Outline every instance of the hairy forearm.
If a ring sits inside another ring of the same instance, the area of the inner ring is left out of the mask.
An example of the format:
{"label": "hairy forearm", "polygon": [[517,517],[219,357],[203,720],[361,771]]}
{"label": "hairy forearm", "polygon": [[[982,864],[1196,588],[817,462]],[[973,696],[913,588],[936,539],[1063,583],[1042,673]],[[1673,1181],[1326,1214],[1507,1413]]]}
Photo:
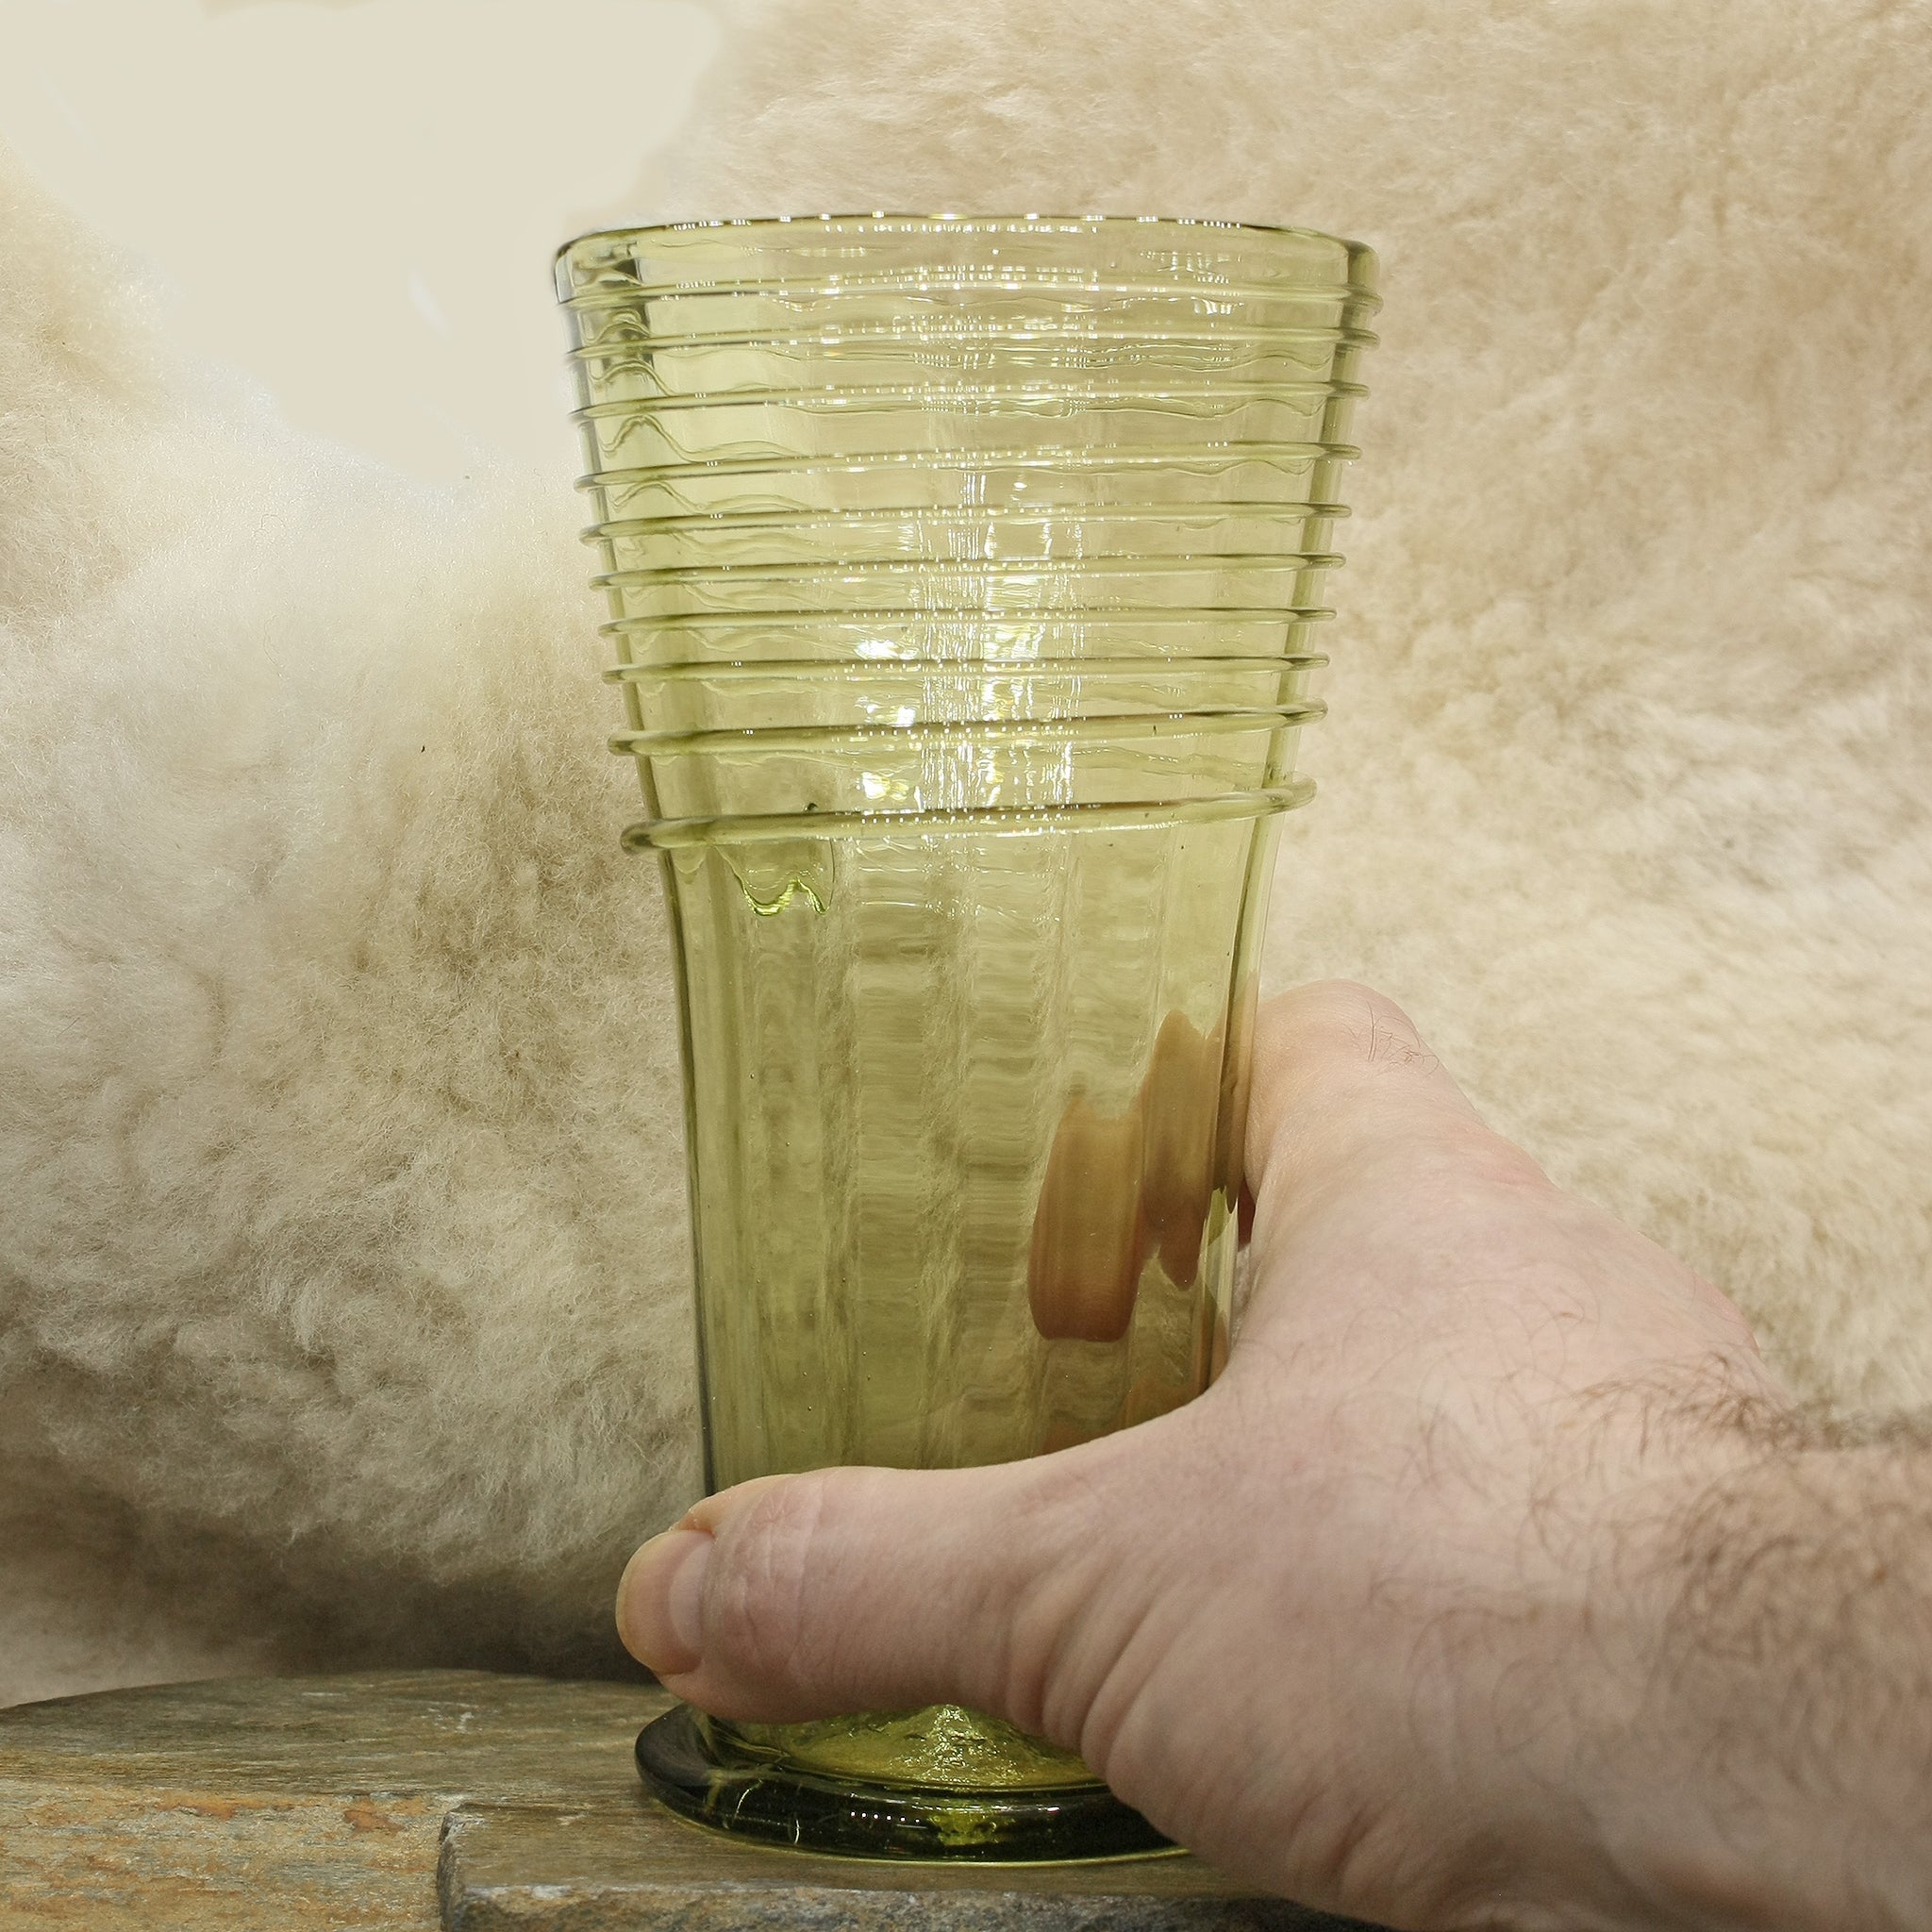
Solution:
{"label": "hairy forearm", "polygon": [[1608,1835],[1627,1873],[1655,1894],[1712,1926],[1921,1927],[1932,1922],[1932,1445],[1905,1430],[1859,1442],[1825,1425],[1757,1416],[1734,1433],[1736,1464],[1704,1482],[1659,1536],[1648,1601],[1661,1612],[1640,1665],[1640,1690],[1630,1720],[1602,1743],[1619,1823]]}

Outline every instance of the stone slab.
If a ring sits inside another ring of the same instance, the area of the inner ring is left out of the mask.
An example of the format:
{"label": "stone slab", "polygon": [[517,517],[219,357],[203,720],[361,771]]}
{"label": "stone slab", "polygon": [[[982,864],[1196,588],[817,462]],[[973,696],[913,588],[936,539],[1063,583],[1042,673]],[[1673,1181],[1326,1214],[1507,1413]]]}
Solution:
{"label": "stone slab", "polygon": [[474,1672],[391,1672],[307,1678],[235,1679],[109,1692],[0,1709],[0,1924],[9,1932],[433,1932],[440,1923],[434,1875],[442,1817],[466,1799],[537,1802],[573,1797],[614,1803],[638,1788],[629,1750],[637,1728],[669,1704],[656,1686],[572,1683]]}
{"label": "stone slab", "polygon": [[1191,1856],[1171,1856],[1069,1865],[940,1865],[830,1857],[734,1840],[682,1821],[640,1792],[620,1806],[467,1805],[452,1810],[444,1824],[440,1886],[447,1932],[1349,1932],[1348,1923],[1251,1893]]}
{"label": "stone slab", "polygon": [[1244,1893],[1196,1859],[1177,1857],[1084,1866],[935,1866],[827,1858],[730,1840],[679,1820],[643,1794],[630,1757],[635,1732],[672,1702],[656,1686],[558,1681],[482,1673],[425,1671],[204,1682],[111,1692],[0,1709],[0,1925],[13,1932],[625,1932],[636,1928],[949,1932],[1340,1932],[1342,1923]]}

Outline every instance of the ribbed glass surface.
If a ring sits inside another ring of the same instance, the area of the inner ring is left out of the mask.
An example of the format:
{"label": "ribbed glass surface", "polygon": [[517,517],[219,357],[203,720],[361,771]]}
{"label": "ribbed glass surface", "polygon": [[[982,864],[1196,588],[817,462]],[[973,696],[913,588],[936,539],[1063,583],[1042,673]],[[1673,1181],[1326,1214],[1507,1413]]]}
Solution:
{"label": "ribbed glass surface", "polygon": [[[1298,730],[1322,711],[1310,693],[1352,408],[1374,296],[1369,251],[1308,232],[1192,223],[857,217],[636,230],[583,238],[559,256],[611,653],[647,812],[625,841],[660,852],[676,919],[682,980],[708,1480],[836,1464],[959,1466],[1039,1454],[1155,1416],[1202,1391],[1224,1350],[1256,962],[1278,813],[1307,795],[1293,770]],[[803,1764],[936,1786],[1062,1782],[1079,1767],[958,1713],[786,1732],[713,1728]]]}

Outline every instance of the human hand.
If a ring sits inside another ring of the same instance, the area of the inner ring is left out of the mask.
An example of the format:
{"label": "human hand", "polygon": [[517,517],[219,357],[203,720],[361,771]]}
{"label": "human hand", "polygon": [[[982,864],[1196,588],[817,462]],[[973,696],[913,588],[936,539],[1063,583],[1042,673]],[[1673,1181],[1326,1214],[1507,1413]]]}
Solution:
{"label": "human hand", "polygon": [[958,1701],[1070,1746],[1159,1828],[1229,1870],[1308,1903],[1404,1926],[1768,1924],[1827,1895],[1800,1873],[1779,1876],[1778,1823],[1788,1785],[1714,1760],[1732,1679],[1702,1654],[1684,1609],[1722,1569],[1699,1542],[1766,1468],[1790,1410],[1737,1310],[1715,1289],[1640,1235],[1554,1188],[1529,1158],[1487,1130],[1398,1008],[1360,988],[1329,984],[1271,1002],[1258,1023],[1247,1167],[1257,1202],[1250,1300],[1224,1375],[1196,1402],[1147,1424],[1042,1458],[969,1471],[834,1470],[753,1482],[708,1499],[632,1559],[618,1598],[625,1643],[678,1694],[719,1715],[776,1722]]}

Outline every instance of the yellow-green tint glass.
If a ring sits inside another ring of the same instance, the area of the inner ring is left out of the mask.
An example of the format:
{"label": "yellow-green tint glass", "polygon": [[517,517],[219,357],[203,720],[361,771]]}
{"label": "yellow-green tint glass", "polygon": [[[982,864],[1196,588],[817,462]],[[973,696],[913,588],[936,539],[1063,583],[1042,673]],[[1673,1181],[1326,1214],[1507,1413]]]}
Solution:
{"label": "yellow-green tint glass", "polygon": [[[1158,1415],[1204,1390],[1225,1352],[1257,958],[1280,812],[1307,797],[1293,760],[1312,696],[1350,420],[1375,297],[1370,252],[1306,230],[1141,221],[852,217],[635,230],[584,238],[560,255],[606,625],[647,812],[625,842],[659,852],[677,926],[708,1481],[845,1463],[949,1468],[1046,1453]],[[945,1707],[791,1728],[701,1722],[685,1740],[733,1794],[786,1778],[816,1807],[840,1790],[935,1792],[927,1824],[971,1846],[1023,1841],[1012,1797],[1092,1784],[1077,1758]]]}

